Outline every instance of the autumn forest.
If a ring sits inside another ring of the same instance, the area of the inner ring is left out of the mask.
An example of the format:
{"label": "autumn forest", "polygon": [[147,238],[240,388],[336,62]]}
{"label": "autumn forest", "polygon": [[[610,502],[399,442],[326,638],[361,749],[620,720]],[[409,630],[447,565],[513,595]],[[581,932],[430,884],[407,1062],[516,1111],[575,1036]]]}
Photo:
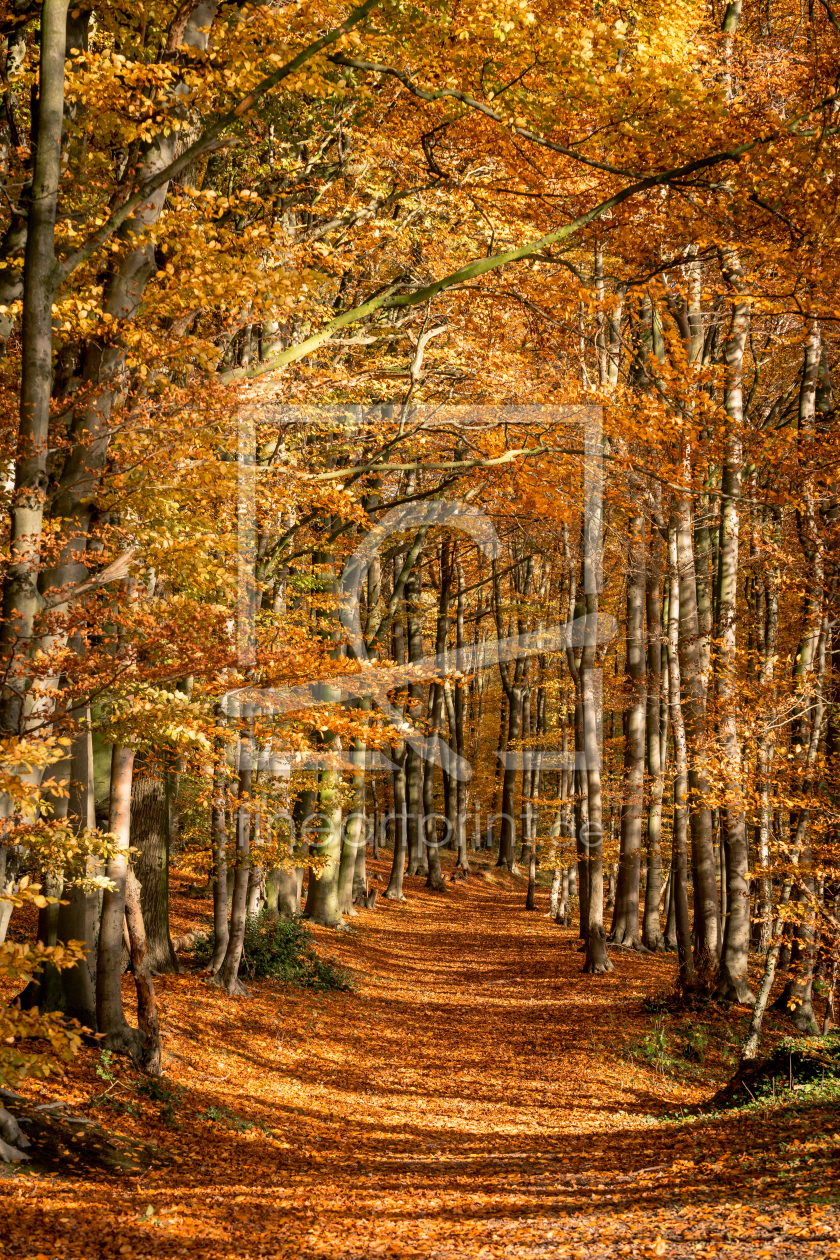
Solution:
{"label": "autumn forest", "polygon": [[176,1257],[335,1260],[374,1256],[522,1258],[839,1256],[840,946],[840,349],[840,9],[827,0],[367,0],[356,8],[329,0],[0,0],[0,496],[0,1245],[10,1260]]}

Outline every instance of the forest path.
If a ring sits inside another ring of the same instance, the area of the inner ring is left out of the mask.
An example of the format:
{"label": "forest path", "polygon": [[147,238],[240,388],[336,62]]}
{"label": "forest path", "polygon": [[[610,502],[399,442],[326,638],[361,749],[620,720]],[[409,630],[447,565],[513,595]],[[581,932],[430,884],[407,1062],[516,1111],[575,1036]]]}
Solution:
{"label": "forest path", "polygon": [[[627,1051],[655,1026],[641,1000],[671,986],[674,960],[614,953],[616,971],[606,977],[583,977],[575,936],[524,910],[524,885],[510,876],[478,871],[441,894],[427,893],[418,879],[405,881],[409,901],[362,912],[349,932],[315,931],[320,952],[336,955],[357,973],[358,992],[316,994],[261,984],[247,1001],[228,999],[193,974],[160,981],[169,1077],[176,1103],[105,1120],[122,1132],[155,1137],[176,1159],[164,1168],[118,1178],[73,1175],[48,1181],[19,1177],[19,1193],[6,1199],[8,1256],[63,1260],[122,1256],[337,1260],[387,1254],[422,1258],[655,1255],[840,1257],[837,1210],[830,1198],[831,1135],[780,1159],[779,1142],[812,1141],[807,1116],[773,1112],[759,1120],[735,1116],[697,1123],[657,1123],[654,1118],[710,1095],[710,1079],[677,1083],[637,1064]],[[88,1051],[59,1090],[79,1108],[103,1086],[94,1071],[98,1057]]]}

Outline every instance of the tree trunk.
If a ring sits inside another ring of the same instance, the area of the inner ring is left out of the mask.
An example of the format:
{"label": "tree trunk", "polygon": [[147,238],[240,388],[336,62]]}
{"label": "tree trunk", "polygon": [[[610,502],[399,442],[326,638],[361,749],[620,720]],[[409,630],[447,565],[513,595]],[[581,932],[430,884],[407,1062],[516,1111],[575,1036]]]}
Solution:
{"label": "tree trunk", "polygon": [[357,912],[355,908],[356,874],[359,850],[361,849],[364,864],[365,834],[365,745],[358,737],[355,741],[351,758],[354,764],[352,806],[343,828],[343,838],[338,881],[338,901],[341,914],[349,917],[356,917]]}
{"label": "tree trunk", "polygon": [[[407,875],[428,877],[429,871],[424,814],[424,763],[418,750],[409,742],[406,755],[406,788],[409,834],[409,854]],[[419,576],[413,572],[406,585],[407,622],[408,628],[408,656],[411,663],[419,661],[423,658],[422,627],[419,615],[419,605],[421,590]],[[412,715],[417,714],[424,699],[424,687],[419,683],[412,683],[409,689]]]}
{"label": "tree trunk", "polygon": [[[325,766],[320,773],[317,840],[313,848],[315,856],[326,859],[326,865],[318,878],[311,872],[304,918],[323,926],[337,927],[343,922],[338,897],[338,880],[341,854],[342,832],[342,817],[340,799],[341,777],[339,770],[330,766]],[[334,739],[330,742],[332,747],[338,752],[340,742]]]}
{"label": "tree trunk", "polygon": [[267,873],[265,882],[266,896],[265,912],[272,918],[290,919],[296,917],[300,912],[298,869],[291,867],[274,868]]}
{"label": "tree trunk", "polygon": [[392,865],[388,887],[383,895],[386,899],[400,901],[404,900],[402,889],[407,850],[408,824],[406,798],[406,776],[405,771],[406,747],[403,743],[399,754],[392,748],[392,759],[397,766],[393,773],[394,815],[394,844]]}
{"label": "tree trunk", "polygon": [[139,882],[142,913],[145,930],[145,964],[156,974],[178,974],[182,969],[174,950],[169,930],[169,813],[165,784],[162,776],[158,776],[143,757],[135,760],[135,769],[131,813],[131,846],[138,851],[134,858],[134,872]]}
{"label": "tree trunk", "polygon": [[[603,832],[599,722],[601,701],[596,689],[595,671],[599,612],[599,588],[602,550],[602,502],[600,488],[589,487],[583,529],[583,583],[585,614],[583,644],[580,666],[581,699],[588,819],[586,829],[586,845],[588,858],[587,920],[584,973],[599,974],[615,969],[608,955],[604,924],[603,885]],[[588,430],[585,439],[590,476],[592,467],[599,466],[601,455],[600,439],[596,447]]]}
{"label": "tree trunk", "polygon": [[500,846],[497,866],[515,872],[517,868],[516,857],[516,832],[515,809],[516,781],[517,773],[515,748],[521,738],[524,690],[521,686],[512,686],[508,695],[508,726],[502,786]]}
{"label": "tree trunk", "polygon": [[644,522],[640,514],[631,518],[627,592],[626,674],[629,703],[624,715],[624,789],[621,810],[620,858],[614,911],[610,941],[621,946],[642,951],[639,920],[639,888],[644,777],[646,697],[645,675],[644,622],[645,600]]}
{"label": "tree trunk", "polygon": [[673,734],[675,767],[674,784],[674,811],[671,879],[671,899],[674,909],[675,930],[679,965],[680,984],[683,990],[691,989],[696,983],[687,900],[687,847],[688,784],[687,745],[681,701],[681,665],[679,652],[681,601],[677,530],[679,524],[676,511],[672,516],[668,539],[669,581],[668,614],[670,713]]}
{"label": "tree trunk", "polygon": [[133,871],[129,870],[126,881],[125,918],[127,925],[131,966],[137,994],[137,1006],[138,1028],[144,1039],[140,1066],[152,1076],[162,1075],[161,1058],[161,1044],[155,988],[149,958],[141,904],[139,883]]}
{"label": "tree trunk", "polygon": [[136,1064],[141,1062],[145,1040],[143,1032],[129,1026],[124,1015],[121,986],[123,945],[130,836],[130,819],[134,750],[115,745],[112,752],[109,818],[109,831],[116,837],[117,847],[107,866],[106,876],[112,886],[104,891],[97,956],[96,999],[97,1029],[104,1036],[100,1043],[103,1048],[128,1053]]}
{"label": "tree trunk", "polygon": [[647,823],[647,859],[642,941],[648,950],[661,950],[663,946],[659,909],[661,894],[661,825],[665,767],[661,755],[661,718],[668,715],[661,713],[662,687],[662,610],[660,598],[661,537],[657,529],[651,535],[646,576],[647,662],[646,740],[647,768],[650,779],[650,799]]}
{"label": "tree trunk", "polygon": [[4,685],[0,715],[0,728],[8,734],[18,734],[23,720],[24,699],[30,686],[27,658],[34,641],[35,622],[41,602],[38,590],[45,502],[48,485],[47,467],[53,359],[53,306],[61,280],[55,252],[57,199],[61,176],[61,145],[63,125],[65,60],[68,0],[44,0],[41,12],[36,134],[32,138],[34,164],[27,220],[27,234],[24,259],[19,426],[10,514],[9,554],[3,582],[0,633]]}
{"label": "tree trunk", "polygon": [[[737,680],[735,676],[740,507],[742,471],[742,441],[743,411],[742,382],[744,349],[749,327],[749,303],[739,298],[733,302],[729,332],[724,349],[725,375],[724,403],[727,414],[727,453],[723,472],[717,598],[718,617],[716,687],[720,713],[719,724],[726,800],[723,827],[725,870],[720,872],[726,886],[726,913],[716,997],[745,1005],[754,1005],[755,999],[747,980],[748,956],[750,940],[750,910],[748,876],[749,857],[741,765],[741,754],[736,721]],[[737,271],[732,267],[731,278],[738,288]]]}
{"label": "tree trunk", "polygon": [[[675,518],[677,539],[679,590],[679,667],[681,679],[681,711],[685,714],[684,727],[688,764],[688,787],[692,797],[689,819],[691,831],[691,854],[694,890],[695,971],[704,985],[710,985],[716,976],[720,944],[719,906],[709,798],[706,740],[707,722],[704,664],[701,654],[701,637],[698,620],[696,580],[691,527],[691,502],[685,498],[678,501]],[[675,599],[675,588],[672,582],[670,598]]]}
{"label": "tree trunk", "polygon": [[238,977],[244,943],[251,872],[251,805],[253,770],[253,721],[252,706],[247,704],[243,706],[243,729],[239,743],[239,776],[238,789],[236,865],[233,889],[228,942],[223,961],[212,981],[232,995],[241,995],[247,992]]}
{"label": "tree trunk", "polygon": [[224,961],[229,938],[228,915],[228,873],[227,852],[225,750],[222,738],[217,740],[216,755],[216,766],[214,774],[214,793],[211,814],[213,857],[214,948],[209,970],[214,976]]}

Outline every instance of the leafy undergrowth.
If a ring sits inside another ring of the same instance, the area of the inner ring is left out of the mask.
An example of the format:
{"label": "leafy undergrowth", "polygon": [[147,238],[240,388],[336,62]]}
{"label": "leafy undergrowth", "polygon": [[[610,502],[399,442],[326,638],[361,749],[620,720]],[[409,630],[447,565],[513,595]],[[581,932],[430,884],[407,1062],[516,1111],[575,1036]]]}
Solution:
{"label": "leafy undergrowth", "polygon": [[[64,1098],[76,1115],[94,1118],[129,1140],[161,1152],[161,1162],[113,1174],[88,1166],[71,1152],[61,1170],[8,1172],[0,1197],[0,1238],[12,1260],[131,1257],[347,1260],[383,1254],[433,1258],[671,1256],[840,1257],[836,1162],[839,1121],[835,1100],[820,1082],[766,1103],[703,1116],[694,1112],[726,1078],[744,1018],[719,1009],[685,1014],[657,1010],[656,999],[673,985],[674,959],[612,952],[616,971],[598,979],[581,976],[576,936],[525,910],[522,882],[500,874],[447,884],[446,894],[426,893],[420,880],[406,880],[407,901],[360,912],[349,933],[312,932],[320,953],[334,954],[354,975],[355,993],[302,990],[273,980],[255,981],[250,1000],[230,999],[194,972],[159,980],[166,1049],[165,1080],[150,1086],[119,1061],[88,1048],[60,1079],[26,1091],[36,1101]],[[176,931],[194,926],[207,904],[175,896]]]}
{"label": "leafy undergrowth", "polygon": [[[272,918],[264,912],[246,919],[242,958],[238,974],[248,980],[273,979],[301,987],[327,991],[334,990],[352,991],[354,984],[351,974],[331,958],[323,958],[316,952],[311,931],[303,921]],[[192,950],[192,958],[199,966],[207,967],[213,955],[213,936],[207,936],[198,940]]]}

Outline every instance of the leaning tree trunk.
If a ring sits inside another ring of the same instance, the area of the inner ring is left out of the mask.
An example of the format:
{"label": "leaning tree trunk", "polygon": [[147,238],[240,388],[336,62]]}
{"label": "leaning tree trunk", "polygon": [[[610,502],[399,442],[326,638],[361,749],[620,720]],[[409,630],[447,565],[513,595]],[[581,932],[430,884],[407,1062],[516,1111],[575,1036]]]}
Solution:
{"label": "leaning tree trunk", "polygon": [[179,974],[181,968],[171,940],[169,926],[169,810],[165,782],[162,775],[157,773],[146,758],[136,758],[131,810],[131,846],[137,850],[133,865],[140,888],[140,896],[146,941],[146,963],[154,974]]}
{"label": "leaning tree trunk", "polygon": [[624,716],[624,791],[621,808],[620,858],[614,911],[610,941],[621,946],[642,951],[639,920],[639,896],[641,841],[644,782],[646,690],[645,683],[644,620],[645,592],[643,518],[638,514],[631,519],[627,596],[626,672],[630,701]]}
{"label": "leaning tree trunk", "polygon": [[161,1058],[161,1044],[155,988],[149,958],[141,904],[140,887],[134,872],[129,870],[126,882],[125,915],[128,937],[131,966],[137,997],[138,1028],[144,1039],[141,1066],[152,1076],[162,1075]]}

